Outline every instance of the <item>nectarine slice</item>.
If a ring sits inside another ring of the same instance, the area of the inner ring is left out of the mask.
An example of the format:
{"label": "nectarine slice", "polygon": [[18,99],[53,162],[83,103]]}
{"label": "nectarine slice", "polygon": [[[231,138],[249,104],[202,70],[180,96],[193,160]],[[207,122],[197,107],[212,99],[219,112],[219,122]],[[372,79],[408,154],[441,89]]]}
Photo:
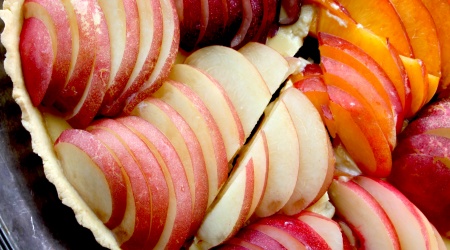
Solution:
{"label": "nectarine slice", "polygon": [[414,59],[406,57],[400,56],[409,78],[410,79],[411,93],[412,98],[411,103],[411,108],[405,115],[406,118],[410,118],[414,116],[427,101],[428,100],[429,82],[426,67],[422,60],[418,59]]}

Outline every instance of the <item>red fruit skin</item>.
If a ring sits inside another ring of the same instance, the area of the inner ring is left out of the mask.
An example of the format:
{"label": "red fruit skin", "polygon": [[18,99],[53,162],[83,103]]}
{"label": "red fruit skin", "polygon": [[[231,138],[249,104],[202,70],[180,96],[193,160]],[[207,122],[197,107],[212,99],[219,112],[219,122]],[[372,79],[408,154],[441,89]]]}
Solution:
{"label": "red fruit skin", "polygon": [[416,153],[399,156],[393,161],[393,166],[391,174],[387,179],[421,210],[429,220],[438,230],[442,235],[449,235],[450,231],[450,190],[446,184],[450,183],[450,163],[447,157],[438,157],[430,155],[418,153]]}
{"label": "red fruit skin", "polygon": [[34,106],[38,106],[42,101],[51,81],[53,62],[53,53],[50,34],[43,22],[36,18],[29,18],[24,21],[20,37],[19,49],[21,58],[22,68],[25,85]]}

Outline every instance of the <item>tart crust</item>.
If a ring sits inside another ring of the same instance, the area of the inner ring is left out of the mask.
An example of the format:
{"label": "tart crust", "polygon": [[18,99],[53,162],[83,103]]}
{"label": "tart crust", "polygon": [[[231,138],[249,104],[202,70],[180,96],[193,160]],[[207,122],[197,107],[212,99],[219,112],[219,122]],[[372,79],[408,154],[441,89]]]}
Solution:
{"label": "tart crust", "polygon": [[3,8],[0,12],[0,17],[4,22],[5,26],[1,36],[1,41],[6,50],[6,58],[4,62],[5,71],[12,81],[13,85],[12,97],[19,106],[22,112],[21,122],[26,130],[31,134],[33,151],[42,158],[44,172],[46,177],[56,188],[59,197],[63,203],[74,211],[76,219],[80,225],[91,230],[98,243],[104,247],[112,249],[120,249],[114,235],[97,217],[82,199],[68,181],[64,175],[59,161],[54,150],[52,141],[46,127],[42,114],[39,109],[33,106],[25,86],[21,66],[21,62],[19,50],[19,44],[20,34],[23,22],[23,16],[22,7],[25,0],[5,0],[3,4]]}

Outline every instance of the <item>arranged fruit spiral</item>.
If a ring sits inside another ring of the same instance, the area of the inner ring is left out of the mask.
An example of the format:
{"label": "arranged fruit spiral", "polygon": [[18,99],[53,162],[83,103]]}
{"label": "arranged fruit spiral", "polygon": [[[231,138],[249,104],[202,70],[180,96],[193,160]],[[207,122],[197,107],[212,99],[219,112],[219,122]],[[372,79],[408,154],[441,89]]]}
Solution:
{"label": "arranged fruit spiral", "polygon": [[[449,156],[446,150],[449,136],[448,93],[450,70],[449,2],[445,0],[384,1],[324,0],[223,0],[5,0],[0,16],[5,23],[1,41],[6,49],[5,70],[14,83],[13,97],[22,110],[22,124],[31,133],[33,149],[43,160],[46,177],[54,184],[63,203],[73,209],[79,223],[91,230],[99,244],[110,249],[354,249],[447,249],[450,244],[450,197],[446,186],[450,179]],[[314,62],[309,56],[319,51],[320,57]],[[309,48],[305,37],[318,43]]]}

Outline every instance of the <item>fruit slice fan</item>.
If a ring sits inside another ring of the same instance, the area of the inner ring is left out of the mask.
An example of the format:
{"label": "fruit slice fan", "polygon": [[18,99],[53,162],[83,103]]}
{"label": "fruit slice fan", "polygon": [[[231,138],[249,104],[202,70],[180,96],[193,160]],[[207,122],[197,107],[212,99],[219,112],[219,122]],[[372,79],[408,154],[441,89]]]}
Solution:
{"label": "fruit slice fan", "polygon": [[227,1],[205,0],[61,0],[5,0],[0,15],[5,24],[1,40],[7,51],[4,68],[14,83],[13,97],[22,109],[22,124],[31,133],[33,149],[43,160],[46,177],[55,185],[62,202],[73,209],[79,223],[91,230],[100,245],[113,249],[187,248],[258,249],[448,249],[450,236],[449,149],[449,133],[450,35],[450,3],[445,0],[384,1],[326,0],[283,1],[267,0]]}

